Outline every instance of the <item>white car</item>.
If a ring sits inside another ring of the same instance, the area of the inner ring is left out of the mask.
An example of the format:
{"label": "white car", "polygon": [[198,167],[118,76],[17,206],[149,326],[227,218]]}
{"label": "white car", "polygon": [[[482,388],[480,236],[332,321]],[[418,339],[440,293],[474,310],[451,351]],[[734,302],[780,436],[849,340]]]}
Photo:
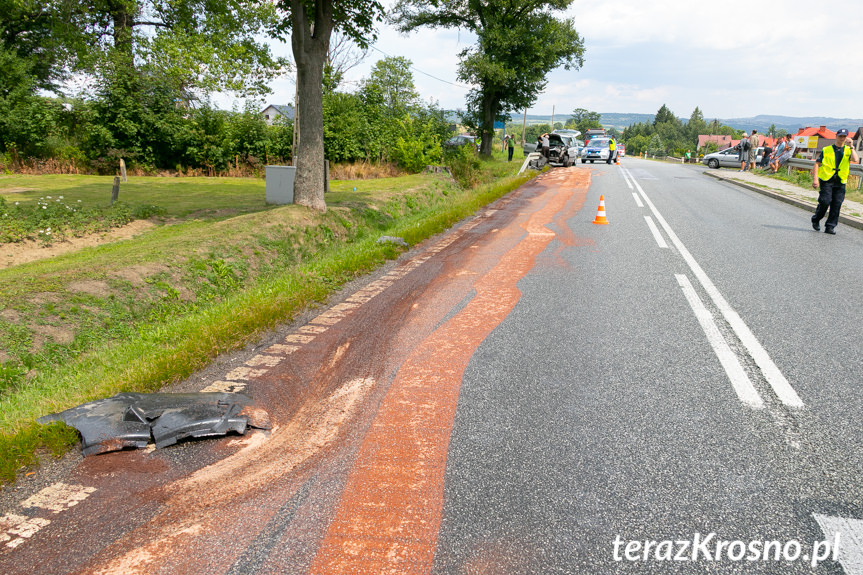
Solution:
{"label": "white car", "polygon": [[[598,161],[607,162],[609,158],[611,138],[603,137],[593,137],[586,145],[583,149],[580,157],[582,163]],[[616,153],[610,158],[614,160]]]}
{"label": "white car", "polygon": [[[702,163],[707,165],[710,168],[717,169],[721,167],[728,167],[740,169],[741,162],[739,158],[739,151],[735,148],[728,148],[722,151],[706,154],[702,159]],[[756,165],[761,163],[763,147],[758,147],[756,154]]]}

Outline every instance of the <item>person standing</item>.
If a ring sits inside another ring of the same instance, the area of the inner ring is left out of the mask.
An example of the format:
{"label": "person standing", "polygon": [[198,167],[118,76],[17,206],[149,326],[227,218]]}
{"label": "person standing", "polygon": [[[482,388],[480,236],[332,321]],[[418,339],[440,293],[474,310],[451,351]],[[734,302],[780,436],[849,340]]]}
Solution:
{"label": "person standing", "polygon": [[512,162],[514,151],[514,136],[510,135],[508,137],[508,161]]}
{"label": "person standing", "polygon": [[819,190],[818,204],[815,213],[811,218],[813,230],[820,231],[820,221],[827,213],[827,218],[825,222],[825,233],[835,234],[835,228],[838,223],[841,206],[845,197],[845,187],[850,170],[850,163],[859,163],[859,157],[847,139],[848,131],[844,128],[837,131],[835,143],[823,149],[816,160],[812,171],[813,177],[812,187]]}
{"label": "person standing", "polygon": [[545,133],[540,137],[542,155],[547,159],[549,154],[550,142],[549,133]]}
{"label": "person standing", "polygon": [[747,164],[749,155],[749,141],[748,136],[746,132],[744,132],[738,144],[738,150],[739,160],[741,163],[741,167],[739,171],[742,172],[746,171]]}
{"label": "person standing", "polygon": [[615,140],[611,137],[609,140],[609,151],[607,160],[607,164],[611,164],[613,160],[615,154],[616,146]]}
{"label": "person standing", "polygon": [[757,150],[759,143],[759,137],[757,134],[757,130],[753,129],[749,139],[750,148],[749,146],[747,169],[751,170],[756,167]]}

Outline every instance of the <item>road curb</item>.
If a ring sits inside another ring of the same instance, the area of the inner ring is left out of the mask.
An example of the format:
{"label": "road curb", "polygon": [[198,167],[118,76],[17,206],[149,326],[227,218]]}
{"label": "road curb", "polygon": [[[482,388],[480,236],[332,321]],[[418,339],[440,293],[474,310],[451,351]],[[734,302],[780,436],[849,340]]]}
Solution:
{"label": "road curb", "polygon": [[[763,188],[750,184],[718,175],[709,171],[705,171],[704,174],[718,180],[724,181],[738,186],[770,197],[814,213],[817,202],[803,200],[781,194],[773,190]],[[863,230],[863,219],[848,215],[840,214],[839,221],[843,224]]]}

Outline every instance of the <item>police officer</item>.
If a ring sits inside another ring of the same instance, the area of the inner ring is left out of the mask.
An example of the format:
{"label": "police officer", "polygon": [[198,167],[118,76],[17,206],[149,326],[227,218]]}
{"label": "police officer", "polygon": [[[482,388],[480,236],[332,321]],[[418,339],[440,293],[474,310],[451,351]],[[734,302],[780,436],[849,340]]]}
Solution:
{"label": "police officer", "polygon": [[609,141],[609,151],[607,160],[607,164],[611,164],[613,160],[615,153],[616,147],[616,143],[615,141],[612,137]]}
{"label": "police officer", "polygon": [[856,152],[847,141],[848,129],[837,130],[835,144],[825,147],[821,152],[816,160],[812,173],[813,179],[812,185],[815,190],[820,188],[817,208],[811,219],[813,230],[820,231],[820,221],[829,210],[825,224],[825,233],[835,234],[834,230],[838,222],[841,206],[845,197],[845,186],[849,175],[851,162],[859,163],[859,158]]}

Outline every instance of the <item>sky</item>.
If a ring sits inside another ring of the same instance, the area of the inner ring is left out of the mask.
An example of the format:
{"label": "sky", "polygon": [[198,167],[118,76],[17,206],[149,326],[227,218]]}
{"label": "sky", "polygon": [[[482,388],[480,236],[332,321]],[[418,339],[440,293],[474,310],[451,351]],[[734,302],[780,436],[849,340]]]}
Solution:
{"label": "sky", "polygon": [[[859,32],[863,19],[861,0],[837,0],[821,5],[802,0],[775,2],[698,2],[671,0],[574,0],[565,15],[572,18],[585,43],[584,66],[577,70],[554,70],[549,76],[547,85],[527,114],[568,116],[576,107],[603,113],[655,113],[664,104],[678,117],[688,118],[697,106],[707,120],[771,115],[863,118],[863,52],[859,45]],[[375,62],[386,56],[404,56],[413,62],[414,84],[424,101],[435,100],[443,109],[463,109],[468,88],[456,79],[459,52],[473,44],[474,37],[466,31],[425,29],[404,36],[385,23],[378,27],[378,38],[364,62],[349,71],[344,89],[352,90],[370,71]],[[274,93],[266,98],[266,104],[288,104],[293,102],[294,86],[292,78],[282,78],[272,82]],[[290,57],[290,46],[273,43],[274,52]],[[215,103],[228,108],[233,102],[225,97]]]}

